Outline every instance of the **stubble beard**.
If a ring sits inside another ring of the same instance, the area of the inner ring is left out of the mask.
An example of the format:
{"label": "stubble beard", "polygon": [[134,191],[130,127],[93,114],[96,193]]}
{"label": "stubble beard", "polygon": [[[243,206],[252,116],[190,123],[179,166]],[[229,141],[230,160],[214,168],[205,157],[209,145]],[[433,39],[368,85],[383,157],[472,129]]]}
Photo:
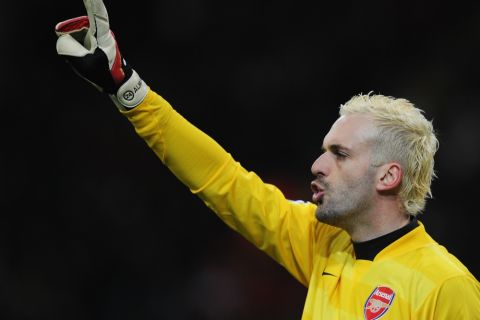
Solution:
{"label": "stubble beard", "polygon": [[324,197],[318,205],[316,212],[316,218],[321,222],[350,231],[355,225],[368,211],[371,205],[373,194],[372,190],[374,174],[368,169],[366,174],[358,180],[348,180],[332,189],[330,184],[323,182],[326,192]]}

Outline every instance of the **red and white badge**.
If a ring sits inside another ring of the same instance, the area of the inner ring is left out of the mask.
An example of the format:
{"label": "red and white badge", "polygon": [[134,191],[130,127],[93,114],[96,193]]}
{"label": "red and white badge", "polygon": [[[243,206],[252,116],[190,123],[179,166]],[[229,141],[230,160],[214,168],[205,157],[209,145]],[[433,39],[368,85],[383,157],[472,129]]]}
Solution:
{"label": "red and white badge", "polygon": [[374,320],[378,319],[384,315],[389,309],[393,301],[395,296],[395,292],[390,288],[386,286],[377,286],[370,295],[366,301],[364,308],[364,318],[367,320]]}

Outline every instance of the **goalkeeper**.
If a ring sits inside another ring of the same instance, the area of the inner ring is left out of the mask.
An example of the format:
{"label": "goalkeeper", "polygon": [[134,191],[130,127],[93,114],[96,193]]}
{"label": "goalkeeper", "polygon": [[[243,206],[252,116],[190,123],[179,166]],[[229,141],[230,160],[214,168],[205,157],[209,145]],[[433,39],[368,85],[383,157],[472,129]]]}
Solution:
{"label": "goalkeeper", "polygon": [[282,265],[299,281],[308,288],[302,319],[472,319],[480,319],[480,284],[463,264],[429,236],[424,226],[416,217],[424,208],[434,174],[434,156],[439,144],[431,124],[410,101],[379,95],[356,95],[340,107],[340,116],[323,139],[323,153],[312,163],[312,201],[289,201],[276,186],[265,183],[254,173],[245,169],[211,138],[191,124],[173,109],[171,105],[151,89],[123,58],[109,24],[107,12],[101,0],[84,0],[88,15],[67,20],[56,24],[57,51],[79,75],[110,97],[119,110],[131,123],[137,132],[169,170],[221,218],[224,222]]}

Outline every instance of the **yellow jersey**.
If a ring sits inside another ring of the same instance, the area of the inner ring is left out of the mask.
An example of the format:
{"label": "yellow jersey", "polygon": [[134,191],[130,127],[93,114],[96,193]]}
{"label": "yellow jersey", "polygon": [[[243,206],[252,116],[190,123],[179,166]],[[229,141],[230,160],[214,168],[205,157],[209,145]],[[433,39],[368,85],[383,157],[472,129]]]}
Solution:
{"label": "yellow jersey", "polygon": [[287,200],[278,188],[261,180],[256,174],[243,168],[238,162],[209,136],[198,129],[179,114],[161,97],[150,89],[143,103],[130,111],[121,111],[133,125],[138,133],[166,166],[195,194],[199,196],[224,222],[282,265],[299,281],[308,288],[302,319],[368,319],[480,319],[480,284],[463,264],[429,236],[421,222],[382,249],[370,260],[359,257],[348,234],[341,229],[321,223],[315,217],[316,204],[308,202]]}

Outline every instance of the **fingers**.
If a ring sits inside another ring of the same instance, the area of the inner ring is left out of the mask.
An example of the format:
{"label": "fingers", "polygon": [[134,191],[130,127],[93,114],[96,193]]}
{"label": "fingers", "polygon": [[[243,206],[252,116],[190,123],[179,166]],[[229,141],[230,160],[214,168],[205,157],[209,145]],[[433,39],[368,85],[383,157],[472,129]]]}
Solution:
{"label": "fingers", "polygon": [[84,4],[86,8],[90,26],[89,33],[96,38],[98,43],[101,45],[104,40],[110,36],[110,31],[108,15],[106,8],[102,0],[84,0]]}
{"label": "fingers", "polygon": [[89,26],[89,22],[88,17],[84,16],[80,16],[82,17],[78,17],[66,20],[59,23],[55,26],[55,31],[58,37],[64,34],[68,34],[77,32],[81,32],[83,30],[88,30]]}

